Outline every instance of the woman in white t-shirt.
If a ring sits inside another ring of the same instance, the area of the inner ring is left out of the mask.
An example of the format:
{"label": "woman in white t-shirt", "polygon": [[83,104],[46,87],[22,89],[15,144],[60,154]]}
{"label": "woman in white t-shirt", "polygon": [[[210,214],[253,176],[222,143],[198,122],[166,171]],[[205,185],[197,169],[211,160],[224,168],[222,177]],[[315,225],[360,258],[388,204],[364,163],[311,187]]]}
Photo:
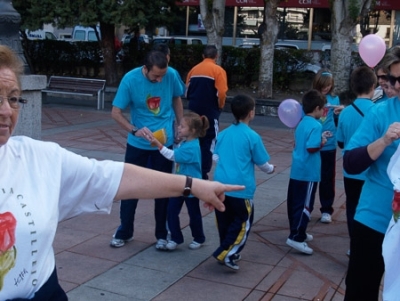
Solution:
{"label": "woman in white t-shirt", "polygon": [[136,198],[146,199],[179,196],[185,193],[191,193],[207,203],[208,207],[224,210],[223,200],[225,191],[243,189],[242,186],[229,185],[182,176],[162,173],[132,165],[107,160],[99,161],[80,156],[64,149],[55,143],[38,141],[22,136],[11,136],[16,125],[21,103],[28,102],[20,97],[21,91],[19,77],[22,73],[23,67],[22,62],[8,47],[0,45],[0,264],[0,300],[19,300],[62,301],[68,299],[58,282],[55,266],[55,259],[52,245],[58,222],[85,212],[110,212],[113,200]]}

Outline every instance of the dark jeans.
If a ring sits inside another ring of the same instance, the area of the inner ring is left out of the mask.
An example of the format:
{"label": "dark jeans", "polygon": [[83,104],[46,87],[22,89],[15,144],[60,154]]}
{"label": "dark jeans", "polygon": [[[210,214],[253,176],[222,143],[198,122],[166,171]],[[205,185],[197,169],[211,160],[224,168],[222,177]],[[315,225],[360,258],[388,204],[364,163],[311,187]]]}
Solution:
{"label": "dark jeans", "polygon": [[289,182],[287,198],[287,211],[289,222],[290,229],[290,233],[289,238],[295,241],[300,242],[304,242],[307,236],[306,233],[307,227],[310,219],[310,215],[313,209],[315,198],[316,191],[317,187],[317,182],[300,181],[298,180],[290,179]]}
{"label": "dark jeans", "polygon": [[320,151],[321,161],[321,180],[319,184],[319,196],[321,205],[320,209],[321,213],[327,213],[332,214],[334,210],[332,206],[334,201],[335,195],[335,184],[336,162],[336,150],[331,150],[327,151]]}
{"label": "dark jeans", "polygon": [[346,284],[345,301],[378,301],[380,283],[384,272],[384,263],[382,253],[382,245],[384,237],[384,234],[376,231],[355,220],[353,226],[353,232],[350,243],[350,257],[346,279]]}
{"label": "dark jeans", "polygon": [[33,298],[29,299],[23,298],[9,299],[5,301],[63,301],[67,301],[68,299],[67,295],[61,287],[59,283],[57,275],[56,269],[55,267],[53,272],[49,278],[43,285],[35,294]]}
{"label": "dark jeans", "polygon": [[356,212],[356,208],[358,204],[364,182],[363,180],[354,179],[352,178],[344,177],[344,186],[346,197],[346,209],[347,223],[349,235],[350,237],[352,236],[355,212]]}
{"label": "dark jeans", "polygon": [[193,240],[201,244],[205,242],[205,237],[203,229],[202,217],[199,203],[199,199],[195,197],[177,197],[175,198],[170,198],[168,206],[168,226],[171,233],[171,240],[179,244],[183,243],[184,239],[181,229],[179,215],[181,211],[184,202],[186,204],[190,220],[189,226],[192,234]]}
{"label": "dark jeans", "polygon": [[[172,169],[172,161],[168,160],[163,156],[162,156],[158,150],[145,150],[137,148],[127,144],[127,147],[125,157],[125,162],[135,164],[139,166],[146,167],[151,166],[152,169],[164,172],[171,173]],[[121,224],[115,234],[115,238],[122,239],[128,239],[133,236],[134,228],[134,220],[138,199],[121,200],[120,213]],[[154,211],[156,227],[155,230],[155,235],[157,239],[166,239],[167,235],[166,223],[167,221],[167,214],[168,198],[163,198],[159,199],[155,199],[155,207]],[[140,177],[139,173],[136,177]]]}

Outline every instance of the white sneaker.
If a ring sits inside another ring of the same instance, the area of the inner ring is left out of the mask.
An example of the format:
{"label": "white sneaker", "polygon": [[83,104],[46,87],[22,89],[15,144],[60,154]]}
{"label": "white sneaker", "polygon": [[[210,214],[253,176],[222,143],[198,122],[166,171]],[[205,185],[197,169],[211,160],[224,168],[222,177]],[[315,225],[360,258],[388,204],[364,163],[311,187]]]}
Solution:
{"label": "white sneaker", "polygon": [[320,221],[322,223],[331,223],[332,221],[331,215],[328,213],[322,213],[322,215]]}
{"label": "white sneaker", "polygon": [[306,242],[298,242],[288,238],[286,242],[286,244],[295,249],[301,252],[309,255],[313,254],[313,249],[309,248]]}
{"label": "white sneaker", "polygon": [[307,237],[306,236],[305,242],[311,242],[313,239],[313,235],[306,233]]}
{"label": "white sneaker", "polygon": [[198,249],[203,245],[195,241],[193,241],[189,244],[188,248],[189,246],[189,249],[193,250]]}
{"label": "white sneaker", "polygon": [[167,250],[167,247],[166,246],[168,242],[164,239],[158,239],[155,247],[156,247],[157,250]]}
{"label": "white sneaker", "polygon": [[168,243],[166,245],[166,249],[171,250],[175,250],[177,246],[177,243],[173,241],[168,241]]}
{"label": "white sneaker", "polygon": [[131,238],[127,239],[123,240],[125,239],[118,239],[114,237],[114,234],[113,237],[111,241],[110,242],[110,246],[115,248],[119,248],[124,246],[125,244],[125,243],[129,242],[133,240],[133,235]]}

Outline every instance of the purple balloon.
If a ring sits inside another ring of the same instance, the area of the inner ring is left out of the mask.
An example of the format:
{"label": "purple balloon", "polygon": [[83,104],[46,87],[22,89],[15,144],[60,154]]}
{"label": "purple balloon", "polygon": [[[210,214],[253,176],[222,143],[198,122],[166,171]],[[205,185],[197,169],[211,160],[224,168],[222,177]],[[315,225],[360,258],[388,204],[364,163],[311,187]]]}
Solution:
{"label": "purple balloon", "polygon": [[282,101],[278,108],[278,114],[279,118],[282,122],[284,124],[290,128],[293,128],[297,126],[301,119],[303,114],[302,113],[302,108],[299,102],[293,99],[287,99],[283,101]]}

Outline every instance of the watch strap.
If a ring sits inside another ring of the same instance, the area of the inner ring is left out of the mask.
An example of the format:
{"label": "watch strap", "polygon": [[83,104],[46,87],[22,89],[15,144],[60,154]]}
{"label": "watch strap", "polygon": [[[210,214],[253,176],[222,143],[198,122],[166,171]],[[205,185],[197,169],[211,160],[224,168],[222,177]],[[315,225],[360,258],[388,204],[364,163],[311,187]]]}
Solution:
{"label": "watch strap", "polygon": [[191,193],[192,182],[192,178],[188,176],[186,176],[186,181],[185,186],[183,192],[183,196],[187,196],[186,197],[190,195]]}

